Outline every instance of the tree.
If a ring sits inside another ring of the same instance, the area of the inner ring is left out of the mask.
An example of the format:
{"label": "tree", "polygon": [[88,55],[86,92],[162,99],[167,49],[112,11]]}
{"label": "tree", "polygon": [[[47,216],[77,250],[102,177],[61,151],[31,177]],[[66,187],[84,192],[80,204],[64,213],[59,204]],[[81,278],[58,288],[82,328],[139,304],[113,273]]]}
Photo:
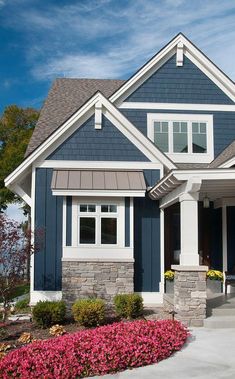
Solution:
{"label": "tree", "polygon": [[8,218],[2,213],[0,216],[0,297],[3,304],[3,321],[7,320],[6,319],[9,302],[11,301],[14,290],[18,284],[23,283],[26,266],[26,263],[33,251],[31,240],[31,233],[28,231],[24,233],[20,224]]}
{"label": "tree", "polygon": [[15,105],[6,107],[0,120],[0,212],[7,207],[7,204],[19,200],[15,195],[4,186],[4,179],[23,161],[25,152],[30,138],[39,116],[39,112],[37,110],[30,108],[21,108]]}

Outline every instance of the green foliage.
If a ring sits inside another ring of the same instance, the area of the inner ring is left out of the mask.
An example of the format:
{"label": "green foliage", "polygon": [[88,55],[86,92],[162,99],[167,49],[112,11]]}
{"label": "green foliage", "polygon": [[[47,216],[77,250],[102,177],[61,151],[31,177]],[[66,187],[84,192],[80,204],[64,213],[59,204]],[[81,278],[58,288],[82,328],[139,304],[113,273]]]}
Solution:
{"label": "green foliage", "polygon": [[114,299],[115,311],[118,316],[124,318],[134,319],[139,317],[144,314],[143,313],[143,299],[140,295],[133,293],[131,294],[120,294],[116,295]]}
{"label": "green foliage", "polygon": [[104,322],[105,316],[105,304],[103,300],[101,299],[80,299],[73,304],[72,309],[73,316],[75,321],[84,326],[91,327],[100,325]]}
{"label": "green foliage", "polygon": [[15,307],[15,311],[18,312],[22,312],[22,313],[30,311],[29,302],[29,296],[28,296],[24,299],[20,300],[16,302]]}
{"label": "green foliage", "polygon": [[66,307],[64,302],[62,301],[39,301],[35,306],[33,309],[33,319],[38,326],[45,328],[51,326],[55,324],[60,324],[64,322],[66,313]]}
{"label": "green foliage", "polygon": [[0,210],[5,209],[7,204],[17,200],[14,194],[6,188],[4,186],[4,178],[14,170],[23,160],[25,151],[40,113],[36,110],[31,108],[21,108],[15,105],[6,107],[0,119]]}

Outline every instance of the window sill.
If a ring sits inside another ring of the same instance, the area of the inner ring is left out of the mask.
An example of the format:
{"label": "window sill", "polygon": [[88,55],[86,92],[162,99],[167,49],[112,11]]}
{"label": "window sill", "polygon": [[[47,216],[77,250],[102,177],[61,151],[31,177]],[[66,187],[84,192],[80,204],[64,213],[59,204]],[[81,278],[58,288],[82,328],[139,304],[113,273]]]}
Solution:
{"label": "window sill", "polygon": [[177,163],[209,163],[214,159],[214,155],[213,154],[193,153],[195,154],[181,153],[175,153],[173,154],[165,153],[173,162]]}
{"label": "window sill", "polygon": [[[68,247],[63,247],[63,258],[61,259],[101,259],[102,261],[105,259],[111,260],[118,259],[118,260],[123,259],[133,259],[134,255],[133,247],[119,247],[115,246],[103,247],[90,247],[86,248],[76,247],[70,247],[66,246]],[[114,257],[116,258],[111,258]]]}

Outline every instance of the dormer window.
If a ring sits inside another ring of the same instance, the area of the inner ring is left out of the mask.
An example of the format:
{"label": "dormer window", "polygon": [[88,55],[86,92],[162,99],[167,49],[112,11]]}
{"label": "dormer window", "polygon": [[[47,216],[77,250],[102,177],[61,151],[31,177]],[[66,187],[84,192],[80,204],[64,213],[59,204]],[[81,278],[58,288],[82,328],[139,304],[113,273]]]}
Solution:
{"label": "dormer window", "polygon": [[168,155],[174,162],[192,162],[209,163],[213,158],[213,115],[185,114],[152,114],[148,114],[148,136],[160,150]]}

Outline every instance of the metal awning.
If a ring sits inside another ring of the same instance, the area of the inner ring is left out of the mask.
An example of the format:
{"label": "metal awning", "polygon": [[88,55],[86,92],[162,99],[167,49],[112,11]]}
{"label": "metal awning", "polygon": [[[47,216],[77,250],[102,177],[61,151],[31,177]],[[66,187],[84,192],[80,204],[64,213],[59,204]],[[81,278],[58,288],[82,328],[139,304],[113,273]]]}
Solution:
{"label": "metal awning", "polygon": [[145,196],[146,186],[143,171],[139,170],[89,170],[67,169],[69,170],[61,169],[57,169],[53,171],[51,186],[53,195],[73,195],[96,196],[108,195],[117,196]]}

